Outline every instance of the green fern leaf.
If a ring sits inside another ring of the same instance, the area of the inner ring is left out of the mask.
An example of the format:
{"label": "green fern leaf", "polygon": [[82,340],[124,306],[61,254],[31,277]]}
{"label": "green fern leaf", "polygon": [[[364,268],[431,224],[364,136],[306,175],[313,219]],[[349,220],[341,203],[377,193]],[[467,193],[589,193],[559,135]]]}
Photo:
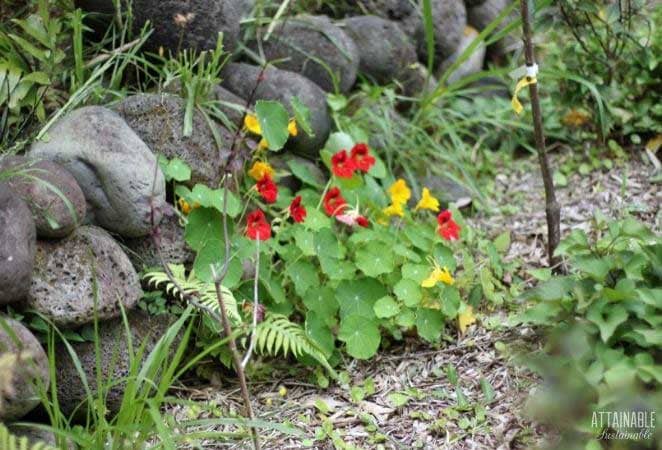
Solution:
{"label": "green fern leaf", "polygon": [[[177,264],[172,264],[168,266],[176,284],[174,284],[165,272],[159,270],[146,273],[143,278],[151,285],[155,287],[162,287],[168,295],[175,296],[183,299],[184,295],[197,296],[201,304],[212,310],[220,312],[216,290],[213,283],[207,283],[196,278],[193,272],[187,278],[185,266]],[[221,290],[227,313],[232,321],[239,324],[242,320],[238,312],[236,299],[230,290],[221,285]],[[183,292],[179,292],[178,285]]]}
{"label": "green fern leaf", "polygon": [[337,374],[330,365],[321,348],[309,337],[301,326],[289,320],[286,316],[278,314],[268,314],[263,322],[258,325],[256,329],[256,348],[259,353],[275,356],[279,354],[286,355],[291,354],[298,358],[306,354],[318,361],[330,374],[334,379],[338,378]]}

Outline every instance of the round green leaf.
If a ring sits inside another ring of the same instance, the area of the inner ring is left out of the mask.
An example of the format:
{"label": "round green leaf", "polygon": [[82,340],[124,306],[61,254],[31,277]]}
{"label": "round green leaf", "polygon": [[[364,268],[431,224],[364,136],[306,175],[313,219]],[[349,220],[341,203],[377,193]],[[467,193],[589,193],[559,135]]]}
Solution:
{"label": "round green leaf", "polygon": [[430,342],[438,342],[443,326],[443,316],[441,311],[435,309],[419,308],[416,314],[416,326],[418,334],[424,339]]}
{"label": "round green leaf", "polygon": [[349,355],[357,359],[367,359],[375,355],[379,347],[381,336],[378,326],[375,322],[362,316],[354,315],[349,315],[342,320],[338,335],[338,339],[345,342],[347,351]]}
{"label": "round green leaf", "polygon": [[405,306],[412,307],[417,306],[420,302],[422,298],[422,293],[420,288],[420,284],[410,279],[402,278],[394,287],[394,292],[398,299],[404,302]]}
{"label": "round green leaf", "polygon": [[375,314],[378,318],[389,318],[394,316],[399,313],[400,308],[397,302],[393,298],[389,296],[385,296],[378,300],[373,307]]}

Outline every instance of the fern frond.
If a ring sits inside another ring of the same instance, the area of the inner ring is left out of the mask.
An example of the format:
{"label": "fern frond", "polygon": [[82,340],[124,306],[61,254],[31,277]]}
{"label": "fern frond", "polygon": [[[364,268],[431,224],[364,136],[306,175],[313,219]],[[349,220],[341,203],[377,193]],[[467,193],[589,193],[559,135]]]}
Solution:
{"label": "fern frond", "polygon": [[336,380],[338,375],[330,365],[323,351],[316,342],[309,337],[301,326],[289,320],[286,316],[279,314],[268,314],[263,322],[259,323],[256,329],[256,348],[260,353],[275,356],[281,354],[286,356],[290,353],[297,358],[305,354],[313,358],[321,364],[330,374]]}
{"label": "fern frond", "polygon": [[57,450],[56,448],[43,442],[37,442],[30,444],[30,443],[27,437],[19,437],[11,433],[7,427],[4,424],[0,423],[0,448],[4,450]]}
{"label": "fern frond", "polygon": [[[214,284],[200,280],[192,273],[187,277],[185,271],[185,266],[178,264],[170,264],[168,267],[174,279],[177,283],[173,283],[166,272],[159,270],[148,272],[142,277],[153,287],[160,287],[164,290],[166,294],[184,299],[185,295],[193,295],[198,297],[201,304],[210,309],[216,311],[220,311]],[[241,322],[241,317],[238,312],[236,299],[230,290],[223,286],[221,286],[223,297],[227,312],[231,320],[236,323]],[[178,285],[183,292],[179,292]]]}

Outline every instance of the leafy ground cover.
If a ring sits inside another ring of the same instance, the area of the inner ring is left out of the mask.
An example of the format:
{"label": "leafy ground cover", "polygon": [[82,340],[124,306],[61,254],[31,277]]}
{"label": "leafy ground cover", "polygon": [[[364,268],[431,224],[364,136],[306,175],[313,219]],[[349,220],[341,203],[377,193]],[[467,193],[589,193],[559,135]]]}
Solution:
{"label": "leafy ground cover", "polygon": [[[248,448],[258,435],[264,448],[528,448],[551,444],[564,449],[621,448],[598,435],[612,428],[589,424],[592,412],[607,409],[653,410],[659,406],[660,366],[661,230],[659,68],[659,9],[629,2],[537,2],[535,27],[545,128],[562,217],[561,266],[547,267],[544,199],[525,90],[523,115],[515,115],[510,96],[515,83],[506,76],[522,60],[517,45],[502,37],[519,29],[514,2],[478,28],[455,31],[475,38],[436,74],[440,83],[429,86],[437,55],[432,8],[450,8],[446,2],[421,1],[421,28],[417,32],[415,97],[400,78],[381,86],[366,77],[348,81],[345,65],[331,71],[345,43],[336,40],[321,74],[298,67],[308,78],[266,65],[257,42],[288,24],[293,12],[323,12],[336,17],[373,11],[373,2],[259,2],[242,22],[243,43],[229,31],[220,39],[206,38],[207,52],[183,51],[173,56],[163,28],[131,27],[132,14],[116,14],[97,41],[86,42],[85,16],[70,3],[41,0],[18,8],[15,19],[0,26],[0,140],[2,157],[28,151],[33,140],[45,146],[58,141],[57,126],[82,106],[107,105],[134,128],[154,161],[141,183],[116,183],[103,194],[123,194],[122,187],[140,185],[145,189],[129,207],[140,206],[141,248],[110,220],[103,224],[137,261],[127,262],[141,297],[115,313],[115,350],[109,359],[126,358],[126,367],[106,372],[107,324],[96,316],[99,290],[91,289],[89,321],[73,328],[34,308],[2,308],[9,316],[28,326],[42,341],[48,375],[36,389],[41,411],[24,419],[53,434],[63,449],[69,442],[83,448]],[[141,98],[170,98],[155,109],[177,108],[177,113],[156,124],[156,137],[133,116]],[[63,353],[83,392],[70,410],[61,399]],[[163,320],[166,324],[155,340],[134,338],[136,316],[140,323]],[[452,72],[481,51],[493,54],[469,75],[455,80]],[[186,44],[192,15],[174,14],[176,47]],[[77,182],[105,186],[106,166],[91,166]],[[0,360],[0,379],[12,378],[20,353]],[[36,177],[35,172],[0,168],[0,181]],[[262,84],[284,79],[298,87],[265,94]],[[177,230],[174,254],[162,252],[171,237],[166,220]],[[658,436],[622,444],[654,449]],[[231,87],[245,98],[233,103],[224,87]],[[297,64],[296,58],[284,58],[273,65]],[[329,24],[331,34],[349,26]],[[241,81],[256,79],[243,93]],[[13,393],[8,380],[0,392]],[[87,346],[86,361],[76,353]],[[1,5],[1,16],[15,14]],[[165,46],[153,46],[156,34]],[[403,25],[406,19],[388,16]]]}

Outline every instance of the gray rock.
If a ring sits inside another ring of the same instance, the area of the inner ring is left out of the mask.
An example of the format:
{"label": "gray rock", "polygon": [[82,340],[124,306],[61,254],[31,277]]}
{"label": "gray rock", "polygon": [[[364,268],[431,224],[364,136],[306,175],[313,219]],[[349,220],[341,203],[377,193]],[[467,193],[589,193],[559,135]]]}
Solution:
{"label": "gray rock", "polygon": [[2,408],[0,408],[0,421],[9,421],[19,419],[36,407],[40,402],[40,391],[49,389],[50,375],[48,365],[48,357],[36,337],[20,322],[5,316],[0,316],[0,355],[6,356],[10,354],[12,361],[8,363],[13,372],[11,385],[8,390],[4,385],[0,394],[2,398]]}
{"label": "gray rock", "polygon": [[220,183],[230,152],[229,151],[233,135],[222,126],[211,123],[215,127],[221,142],[220,152],[209,123],[197,109],[193,116],[193,133],[187,137],[183,135],[185,108],[185,100],[178,96],[166,94],[138,94],[126,98],[116,105],[115,109],[138,135],[154,152],[165,156],[170,159],[176,157],[182,159],[191,167],[192,175],[188,184],[204,183],[214,187]]}
{"label": "gray rock", "polygon": [[124,236],[134,237],[146,235],[151,229],[151,212],[154,207],[156,222],[160,221],[160,213],[165,201],[165,181],[154,154],[118,114],[104,107],[90,106],[75,110],[58,121],[48,132],[48,140],[33,143],[28,156],[35,158],[52,160],[64,166],[75,177],[87,200],[90,219],[107,229]]}
{"label": "gray rock", "polygon": [[[121,404],[131,361],[129,355],[126,329],[122,319],[99,323],[100,376],[105,386],[111,379],[113,384],[105,393],[106,407],[110,416],[117,412]],[[86,392],[78,372],[69,354],[62,345],[58,353],[61,357],[57,359],[57,395],[63,412],[67,415],[74,413],[84,414],[86,408],[84,403],[87,398]],[[143,363],[172,322],[169,315],[152,315],[140,310],[135,310],[128,313],[128,320],[134,351],[145,343],[142,361]],[[95,343],[91,342],[70,343],[77,355],[93,396],[97,394],[97,379]]]}
{"label": "gray rock", "polygon": [[[483,66],[486,49],[484,42],[480,42],[467,59],[448,76],[446,83],[451,84],[468,76],[477,73],[481,71]],[[478,36],[479,33],[474,28],[467,26],[458,49],[447,59],[441,65],[437,73],[437,77],[441,78],[446,71],[462,54],[472,43]]]}
{"label": "gray rock", "polygon": [[12,156],[0,160],[0,171],[4,169],[10,169],[16,174],[7,181],[14,192],[23,198],[31,209],[35,222],[37,234],[40,238],[60,238],[69,234],[84,220],[86,213],[86,201],[83,193],[75,179],[68,171],[58,164],[47,160],[36,161],[20,156]]}
{"label": "gray rock", "polygon": [[319,2],[324,6],[317,11],[333,13],[334,17],[346,17],[367,14],[376,15],[387,19],[398,20],[408,16],[414,11],[414,4],[417,3],[410,0],[343,0],[345,1],[336,0],[331,7],[325,7],[327,2]]}
{"label": "gray rock", "polygon": [[[131,0],[131,8],[133,15],[133,31],[138,34],[148,20],[152,24],[153,31],[143,48],[149,51],[157,51],[160,47],[173,52],[186,49],[207,50],[215,48],[218,33],[223,33],[223,45],[227,51],[235,51],[239,37],[239,25],[241,18],[247,14],[247,8],[252,6],[249,0]],[[76,0],[76,6],[87,12],[100,13],[107,16],[106,24],[115,13],[114,0]],[[126,11],[128,0],[121,0],[121,5]]]}
{"label": "gray rock", "polygon": [[20,301],[27,295],[30,285],[34,263],[36,235],[34,219],[26,203],[4,183],[0,183],[0,305]]}
{"label": "gray rock", "polygon": [[[55,435],[53,432],[34,427],[16,426],[10,425],[8,428],[12,434],[20,438],[27,438],[29,445],[29,447],[41,443],[55,447],[57,446]],[[68,448],[74,448],[73,446]]]}
{"label": "gray rock", "polygon": [[[164,216],[159,226],[160,246],[160,251],[166,264],[184,264],[194,261],[195,255],[185,241],[185,230],[179,223],[179,219],[177,215],[173,214],[168,216]],[[161,266],[161,261],[153,240],[150,236],[138,238],[125,239],[124,243],[128,250],[127,254],[136,268],[144,268]]]}
{"label": "gray rock", "polygon": [[[443,61],[455,52],[460,44],[467,21],[467,12],[463,2],[458,0],[431,0],[434,33],[435,53],[435,66],[437,66]],[[413,38],[417,45],[418,54],[421,61],[427,61],[427,47],[422,16],[420,11],[416,11],[410,16],[402,21],[403,30]]]}
{"label": "gray rock", "polygon": [[284,153],[275,155],[269,158],[269,162],[276,170],[278,175],[283,172],[288,174],[279,177],[277,181],[279,186],[287,187],[292,193],[296,193],[302,186],[302,182],[295,176],[291,173],[290,162],[304,167],[307,173],[322,187],[328,182],[328,177],[317,164],[309,159],[290,154]]}
{"label": "gray rock", "polygon": [[[492,22],[510,5],[512,0],[485,0],[483,3],[469,8],[467,12],[468,19],[468,23],[479,31],[482,30]],[[488,53],[498,57],[516,48],[518,44],[518,40],[514,35],[510,34],[488,47]],[[501,22],[497,28],[497,32],[505,28],[508,24],[517,19],[518,10],[516,7],[512,14]]]}
{"label": "gray rock", "polygon": [[[310,111],[310,121],[314,136],[308,136],[303,130],[299,131],[298,135],[287,142],[286,148],[302,155],[314,158],[319,157],[319,152],[329,135],[331,124],[324,91],[314,83],[303,76],[296,73],[279,69],[269,66],[264,73],[264,78],[259,84],[256,90],[254,100],[278,100],[292,113],[290,102],[293,97],[297,97]],[[225,66],[222,75],[222,86],[242,98],[247,99],[255,87],[260,73],[260,67],[241,63],[232,63]]]}
{"label": "gray rock", "polygon": [[395,22],[375,16],[359,16],[349,18],[343,21],[341,26],[354,41],[357,45],[360,60],[359,71],[380,84],[387,84],[395,80],[403,79],[408,66],[417,62],[416,49],[405,34]]}
{"label": "gray rock", "polygon": [[129,259],[117,242],[105,231],[97,227],[85,226],[77,228],[71,236],[59,241],[38,241],[37,251],[31,288],[26,302],[26,306],[39,312],[61,327],[75,327],[94,321],[96,301],[96,313],[100,321],[120,316],[120,301],[125,309],[131,309],[142,295],[139,278]]}
{"label": "gray rock", "polygon": [[214,87],[212,93],[214,99],[219,102],[217,106],[225,115],[227,119],[227,122],[223,121],[223,125],[230,129],[234,130],[237,127],[241,126],[245,108],[246,106],[246,101],[219,85]]}
{"label": "gray rock", "polygon": [[433,75],[430,75],[426,67],[417,62],[413,64],[406,66],[400,82],[401,91],[406,96],[411,97],[415,97],[421,94],[428,94],[434,91],[439,83]]}
{"label": "gray rock", "polygon": [[270,38],[262,43],[264,54],[267,60],[274,61],[277,67],[299,73],[310,79],[327,92],[335,92],[336,88],[343,93],[349,92],[356,79],[359,62],[358,50],[353,40],[326,16],[318,16],[300,15],[293,18],[287,18],[275,27],[274,31]]}
{"label": "gray rock", "polygon": [[[236,127],[241,125],[245,105],[245,101],[236,95],[219,85],[212,87],[210,96],[215,102],[214,106],[223,113],[225,117],[216,118],[220,123],[228,129],[234,131]],[[174,82],[164,87],[164,92],[182,97],[186,95],[182,90],[179,82],[176,79]]]}
{"label": "gray rock", "polygon": [[464,186],[445,176],[429,174],[424,179],[422,185],[428,187],[433,195],[440,200],[443,207],[447,207],[449,203],[455,203],[458,208],[468,207],[472,202],[472,192]]}

